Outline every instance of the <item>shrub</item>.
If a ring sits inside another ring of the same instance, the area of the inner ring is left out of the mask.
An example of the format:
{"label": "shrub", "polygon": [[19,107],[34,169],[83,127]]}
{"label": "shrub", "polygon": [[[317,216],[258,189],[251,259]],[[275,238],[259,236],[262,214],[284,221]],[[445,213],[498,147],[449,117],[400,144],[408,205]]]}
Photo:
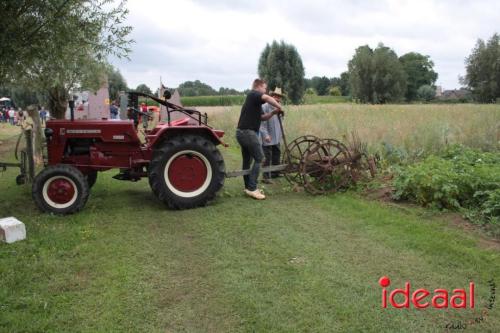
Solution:
{"label": "shrub", "polygon": [[330,88],[329,93],[332,96],[342,96],[342,93],[340,87],[336,86]]}
{"label": "shrub", "polygon": [[500,153],[492,153],[484,152],[456,145],[446,150],[441,156],[432,155],[420,162],[399,168],[394,184],[396,190],[394,195],[395,199],[412,201],[422,205],[434,207],[441,209],[460,210],[464,209],[469,210],[467,216],[473,220],[494,223],[500,218]]}
{"label": "shrub", "polygon": [[420,87],[419,87],[417,91],[417,96],[420,100],[428,102],[435,98],[436,92],[435,88],[429,85],[424,85]]}

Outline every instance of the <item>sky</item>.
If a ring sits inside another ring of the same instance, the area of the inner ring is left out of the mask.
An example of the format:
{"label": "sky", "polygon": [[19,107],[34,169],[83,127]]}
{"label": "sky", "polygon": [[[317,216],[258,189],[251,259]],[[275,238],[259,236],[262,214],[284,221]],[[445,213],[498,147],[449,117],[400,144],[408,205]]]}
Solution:
{"label": "sky", "polygon": [[131,89],[144,82],[154,91],[159,86],[160,78],[167,87],[176,87],[184,81],[200,80],[215,88],[228,87],[243,90],[249,88],[251,83],[257,76],[257,65],[260,54],[265,46],[275,40],[293,44],[301,55],[307,77],[318,76],[334,77],[347,70],[347,64],[358,46],[368,45],[374,48],[381,42],[390,47],[400,56],[408,52],[418,52],[431,57],[439,77],[436,84],[446,89],[460,88],[458,76],[465,74],[464,61],[475,45],[478,38],[487,39],[500,30],[500,0],[463,1],[459,0],[380,0],[376,1],[360,0],[341,1],[329,0],[288,1],[274,0],[234,1],[216,0],[209,1],[193,0],[129,0],[127,7],[130,12],[126,23],[134,28],[131,36],[134,41],[129,60],[110,59],[112,63],[120,70]]}

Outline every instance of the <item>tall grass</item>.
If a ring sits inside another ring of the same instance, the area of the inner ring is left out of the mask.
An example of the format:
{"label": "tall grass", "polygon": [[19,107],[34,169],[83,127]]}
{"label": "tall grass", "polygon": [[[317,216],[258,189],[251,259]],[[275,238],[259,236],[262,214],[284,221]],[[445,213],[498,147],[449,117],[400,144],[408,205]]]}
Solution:
{"label": "tall grass", "polygon": [[[500,150],[500,107],[496,105],[461,104],[453,105],[374,105],[336,104],[334,105],[320,105],[288,106],[285,111],[284,125],[289,141],[296,137],[307,134],[311,134],[326,138],[336,138],[341,139],[353,131],[357,132],[361,140],[367,142],[370,150],[379,150],[388,145],[403,149],[409,153],[420,154],[439,152],[447,145],[457,143],[484,150]],[[225,140],[231,144],[235,144],[234,134],[240,111],[239,107],[220,108],[218,112],[210,112],[211,125],[226,131]]]}
{"label": "tall grass", "polygon": [[325,104],[344,103],[349,102],[350,98],[351,97],[343,96],[325,96],[309,95],[305,95],[304,98],[304,104],[306,105],[319,104]]}
{"label": "tall grass", "polygon": [[187,107],[200,106],[223,106],[242,105],[245,99],[245,95],[223,95],[219,96],[201,96],[185,97],[181,97],[181,101],[183,106]]}
{"label": "tall grass", "polygon": [[[203,107],[218,106],[226,106],[241,105],[244,103],[245,97],[244,95],[222,95],[220,96],[197,96],[181,97],[181,102],[183,106],[188,107],[195,107],[199,106]],[[152,100],[147,98],[142,97],[139,99],[139,103],[145,103],[149,106],[153,105],[158,106],[158,103]]]}
{"label": "tall grass", "polygon": [[[185,97],[181,97],[181,101],[183,105],[187,107],[200,106],[226,106],[241,105],[244,103],[245,97],[244,95],[227,95],[225,96],[203,96]],[[304,105],[317,104],[324,104],[343,103],[348,102],[349,98],[342,96],[326,96],[306,95],[304,98]]]}

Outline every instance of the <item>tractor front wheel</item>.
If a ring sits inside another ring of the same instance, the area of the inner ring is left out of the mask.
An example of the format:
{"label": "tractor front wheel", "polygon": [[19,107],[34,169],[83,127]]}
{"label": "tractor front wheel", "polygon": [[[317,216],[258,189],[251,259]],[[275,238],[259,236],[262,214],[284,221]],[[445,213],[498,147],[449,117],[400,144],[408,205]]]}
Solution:
{"label": "tractor front wheel", "polygon": [[40,210],[60,215],[71,214],[81,210],[86,204],[89,194],[89,186],[86,177],[75,167],[68,165],[53,165],[45,168],[35,177],[32,187],[32,195],[36,205]]}
{"label": "tractor front wheel", "polygon": [[225,177],[225,168],[222,156],[214,144],[204,136],[187,135],[172,138],[165,141],[154,151],[149,170],[149,183],[155,195],[171,209],[187,209],[205,205],[214,198],[223,185]]}

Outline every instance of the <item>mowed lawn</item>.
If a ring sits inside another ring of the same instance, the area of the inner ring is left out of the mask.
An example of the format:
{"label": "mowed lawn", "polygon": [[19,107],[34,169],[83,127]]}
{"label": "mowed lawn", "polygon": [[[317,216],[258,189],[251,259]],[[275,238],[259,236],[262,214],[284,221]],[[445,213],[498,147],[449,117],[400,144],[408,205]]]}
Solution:
{"label": "mowed lawn", "polygon": [[[13,244],[0,244],[0,331],[11,332],[373,332],[442,332],[448,323],[467,322],[479,317],[490,296],[488,280],[493,279],[500,284],[500,250],[497,244],[476,231],[457,227],[453,215],[441,214],[414,207],[368,200],[356,191],[319,197],[293,192],[285,182],[264,188],[269,198],[261,203],[243,197],[241,179],[229,179],[216,200],[207,207],[184,211],[169,211],[154,198],[146,180],[135,183],[117,181],[111,178],[114,172],[100,174],[86,207],[80,214],[63,217],[40,214],[32,203],[28,186],[15,186],[15,169],[0,174],[0,216],[15,216],[26,224],[29,239]],[[402,287],[409,280],[413,288],[444,289],[466,288],[471,280],[476,283],[476,306],[475,310],[397,309],[382,309],[379,277],[388,275],[392,281],[390,289]],[[500,311],[498,303],[481,323],[469,326],[468,331],[495,332],[500,326]],[[234,146],[223,150],[229,170],[239,165],[238,149]]]}

